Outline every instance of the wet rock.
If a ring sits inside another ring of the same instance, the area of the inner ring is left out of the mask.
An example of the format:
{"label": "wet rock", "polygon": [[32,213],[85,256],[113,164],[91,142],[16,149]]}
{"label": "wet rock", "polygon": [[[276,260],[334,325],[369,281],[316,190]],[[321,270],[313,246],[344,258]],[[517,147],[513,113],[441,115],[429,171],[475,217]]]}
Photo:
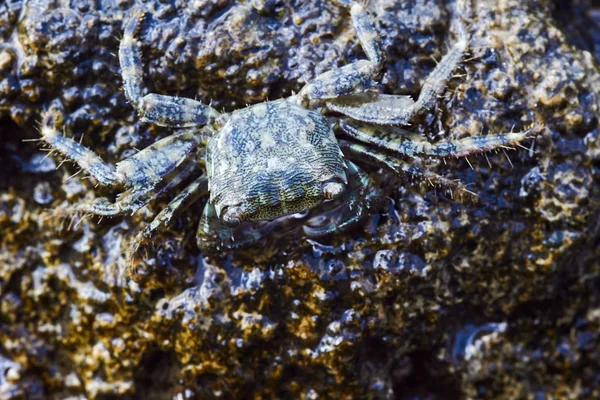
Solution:
{"label": "wet rock", "polygon": [[[193,206],[145,249],[137,278],[131,278],[125,252],[130,241],[176,193],[154,202],[132,216],[100,220],[54,215],[48,211],[103,195],[113,199],[117,191],[97,186],[67,164],[55,169],[59,159],[44,159],[35,140],[40,112],[51,105],[64,109],[65,131],[113,162],[171,132],[139,121],[122,93],[116,52],[124,18],[135,5],[150,11],[140,30],[145,62],[145,86],[151,91],[195,97],[226,110],[290,94],[319,73],[362,57],[346,11],[334,2],[209,1],[171,2],[31,0],[0,5],[0,233],[0,373],[0,398],[116,397],[163,398],[244,397],[294,398],[303,397],[446,398],[599,397],[600,301],[600,145],[598,121],[600,74],[582,24],[561,17],[562,1],[476,1],[466,18],[474,45],[472,53],[435,109],[410,127],[432,139],[485,134],[538,125],[544,133],[520,150],[460,160],[425,160],[426,167],[467,183],[480,199],[460,202],[437,188],[405,181],[373,169],[369,173],[389,199],[353,230],[314,242],[291,230],[288,235],[275,234],[257,248],[206,256],[196,250],[194,236],[203,202]],[[456,10],[452,1],[396,2],[382,0],[369,2],[388,55],[379,90],[414,95],[453,39],[449,20]],[[570,8],[573,16],[593,15]]]}

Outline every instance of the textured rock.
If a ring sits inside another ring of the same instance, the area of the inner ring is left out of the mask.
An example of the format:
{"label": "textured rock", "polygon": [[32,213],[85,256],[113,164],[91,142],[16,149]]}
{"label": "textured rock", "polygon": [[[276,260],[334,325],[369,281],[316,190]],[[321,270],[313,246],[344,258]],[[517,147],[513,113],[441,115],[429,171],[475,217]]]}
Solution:
{"label": "textured rock", "polygon": [[[122,252],[130,238],[162,208],[166,198],[129,217],[102,220],[86,219],[73,226],[48,216],[46,209],[96,196],[117,194],[78,176],[66,179],[77,170],[40,157],[39,144],[21,141],[38,137],[35,127],[41,111],[52,103],[65,109],[67,130],[112,162],[170,132],[139,122],[122,94],[116,54],[122,19],[134,1],[9,1],[0,6],[0,184],[0,398],[129,397],[147,398],[240,397],[249,393],[268,398],[326,397],[427,398],[599,398],[600,322],[600,149],[598,119],[600,75],[585,34],[563,15],[587,15],[581,9],[545,1],[476,1],[465,19],[473,36],[472,59],[464,64],[465,77],[455,79],[438,107],[411,127],[429,137],[475,135],[541,125],[545,134],[526,144],[529,149],[472,158],[442,162],[427,161],[427,166],[468,183],[481,199],[459,203],[435,188],[403,181],[373,169],[370,173],[389,192],[390,202],[354,230],[317,243],[296,235],[275,235],[260,248],[206,257],[197,251],[193,237],[202,203],[190,209],[147,250],[139,279],[131,280]],[[330,1],[307,6],[304,2],[252,1],[242,5],[229,1],[143,2],[152,15],[142,26],[146,86],[157,92],[197,97],[225,110],[287,95],[320,72],[362,57],[346,11]],[[380,88],[388,93],[417,94],[421,83],[452,39],[447,22],[455,7],[443,1],[369,1],[389,56]]]}

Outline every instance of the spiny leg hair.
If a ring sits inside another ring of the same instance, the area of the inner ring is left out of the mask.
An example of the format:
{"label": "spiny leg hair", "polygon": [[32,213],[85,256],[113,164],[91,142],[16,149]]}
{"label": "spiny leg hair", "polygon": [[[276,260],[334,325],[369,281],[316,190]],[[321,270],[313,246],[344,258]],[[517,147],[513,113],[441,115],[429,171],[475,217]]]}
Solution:
{"label": "spiny leg hair", "polygon": [[179,128],[180,127],[202,126],[216,119],[220,114],[212,108],[192,99],[151,93],[142,97],[143,64],[140,53],[140,46],[136,37],[145,13],[139,9],[134,11],[125,24],[124,35],[119,47],[119,58],[125,96],[138,111],[143,121],[162,126]]}
{"label": "spiny leg hair", "polygon": [[380,148],[402,156],[417,157],[421,155],[432,157],[462,157],[472,154],[486,152],[497,149],[509,148],[534,134],[535,128],[522,132],[511,132],[500,134],[468,137],[454,140],[448,139],[432,143],[420,137],[397,128],[393,129],[382,127],[377,127],[359,123],[352,123],[342,120],[339,125],[347,135],[363,143],[371,144]]}
{"label": "spiny leg hair", "polygon": [[386,169],[400,176],[409,176],[415,179],[428,182],[432,185],[438,185],[449,190],[453,198],[455,193],[462,194],[467,194],[474,197],[478,195],[469,190],[457,180],[452,180],[444,177],[431,171],[417,167],[399,159],[391,157],[386,154],[376,151],[360,144],[345,141],[341,141],[340,145],[345,154],[348,158],[369,163],[375,166]]}

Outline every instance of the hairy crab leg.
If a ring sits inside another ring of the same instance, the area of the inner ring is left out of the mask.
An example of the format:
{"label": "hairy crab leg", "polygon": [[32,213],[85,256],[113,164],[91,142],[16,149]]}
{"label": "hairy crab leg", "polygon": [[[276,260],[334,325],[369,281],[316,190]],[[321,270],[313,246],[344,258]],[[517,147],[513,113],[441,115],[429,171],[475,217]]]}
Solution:
{"label": "hairy crab leg", "polygon": [[124,177],[118,173],[113,165],[105,163],[96,153],[77,142],[61,134],[55,126],[57,120],[61,117],[58,111],[54,109],[51,109],[43,115],[40,132],[42,136],[41,139],[51,147],[53,151],[57,151],[76,163],[83,170],[90,174],[100,183],[104,185],[119,185],[124,183]]}
{"label": "hairy crab leg", "polygon": [[418,98],[414,105],[408,111],[410,120],[415,114],[431,108],[438,97],[445,90],[448,81],[451,77],[453,72],[457,67],[463,58],[467,50],[469,43],[469,37],[465,26],[459,20],[457,26],[458,36],[457,41],[452,48],[442,59],[426,79],[422,87]]}
{"label": "hairy crab leg", "polygon": [[444,91],[453,72],[460,63],[468,47],[469,40],[465,26],[459,20],[458,25],[458,39],[452,48],[442,59],[426,79],[416,102],[407,96],[370,93],[361,93],[335,98],[327,102],[327,107],[331,110],[338,112],[359,121],[382,125],[408,125],[414,116],[432,107],[437,98]]}
{"label": "hairy crab leg", "polygon": [[140,46],[136,37],[145,13],[139,9],[134,11],[125,24],[124,35],[119,48],[119,58],[125,95],[138,111],[143,121],[162,126],[173,127],[182,127],[201,126],[211,122],[220,116],[218,112],[210,107],[192,99],[151,93],[142,97],[142,87],[143,65],[140,53]]}
{"label": "hairy crab leg", "polygon": [[201,144],[202,137],[198,132],[191,130],[165,137],[132,156],[121,161],[114,166],[103,161],[101,157],[91,150],[85,147],[76,141],[61,134],[54,126],[54,109],[44,115],[41,129],[42,139],[54,149],[76,163],[81,168],[95,178],[100,184],[113,186],[122,185],[136,189],[155,185],[178,167],[197,146]]}
{"label": "hairy crab leg", "polygon": [[367,143],[400,155],[412,157],[423,155],[433,157],[461,157],[476,153],[485,152],[518,144],[521,141],[535,135],[535,128],[522,132],[511,132],[500,134],[468,137],[454,140],[443,140],[433,143],[423,139],[419,136],[397,129],[393,130],[364,124],[352,123],[342,120],[339,125],[347,135],[363,143]]}
{"label": "hairy crab leg", "polygon": [[361,4],[354,4],[351,8],[351,17],[359,40],[368,60],[360,60],[342,67],[323,73],[304,86],[297,96],[310,100],[317,99],[329,99],[349,94],[359,90],[363,90],[371,85],[372,79],[378,75],[384,63],[384,55],[380,41],[374,27],[372,17]]}
{"label": "hairy crab leg", "polygon": [[172,179],[166,178],[166,183],[161,187],[148,186],[127,192],[118,196],[116,202],[111,202],[105,197],[95,199],[91,202],[78,204],[73,207],[73,212],[82,212],[105,216],[114,216],[126,213],[132,214],[156,198],[178,186],[193,174],[196,168],[195,163],[187,163]]}
{"label": "hairy crab leg", "polygon": [[391,157],[386,154],[378,152],[360,144],[345,141],[341,141],[340,146],[348,158],[367,162],[373,165],[387,170],[401,176],[409,176],[416,179],[434,184],[476,197],[478,196],[469,190],[457,180],[452,180],[430,171],[409,164],[401,160]]}

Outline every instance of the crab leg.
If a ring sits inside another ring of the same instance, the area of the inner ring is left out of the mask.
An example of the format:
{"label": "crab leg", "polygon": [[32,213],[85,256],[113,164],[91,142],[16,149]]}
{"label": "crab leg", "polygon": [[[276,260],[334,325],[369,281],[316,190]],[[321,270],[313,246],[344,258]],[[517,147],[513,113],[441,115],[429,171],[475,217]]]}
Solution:
{"label": "crab leg", "polygon": [[140,53],[140,47],[136,36],[141,22],[144,16],[144,12],[136,9],[125,24],[124,35],[119,48],[119,58],[125,95],[138,111],[143,121],[162,126],[173,127],[187,127],[204,125],[215,119],[220,115],[216,110],[197,101],[187,98],[168,96],[152,93],[142,97],[142,87],[143,65]]}
{"label": "crab leg", "polygon": [[54,125],[56,119],[55,110],[51,110],[43,117],[41,132],[43,140],[56,150],[79,165],[85,171],[94,177],[100,184],[113,186],[124,185],[139,190],[149,186],[153,187],[165,177],[177,168],[200,143],[202,135],[194,131],[187,131],[166,137],[160,140],[129,158],[124,159],[115,166],[104,162],[101,157],[88,148],[58,132]]}
{"label": "crab leg", "polygon": [[409,113],[411,116],[420,112],[431,108],[439,95],[445,90],[448,81],[451,77],[453,72],[457,67],[463,58],[467,50],[469,43],[469,37],[465,26],[459,20],[457,25],[458,35],[458,39],[452,48],[442,59],[436,67],[429,75],[422,86],[419,96],[415,104],[410,108]]}
{"label": "crab leg", "polygon": [[383,153],[377,152],[365,146],[358,144],[345,141],[341,141],[340,146],[347,156],[349,158],[366,162],[371,164],[388,170],[401,176],[407,176],[438,185],[450,189],[457,190],[461,193],[465,193],[475,196],[477,195],[470,191],[463,185],[459,181],[448,179],[438,174],[409,164],[403,161],[389,156]]}
{"label": "crab leg", "polygon": [[152,235],[152,233],[162,226],[168,224],[174,217],[182,212],[190,206],[194,202],[200,198],[208,194],[208,181],[207,177],[203,175],[195,180],[181,192],[155,217],[151,223],[138,233],[133,241],[133,251],[135,252],[140,245],[141,244]]}
{"label": "crab leg", "polygon": [[88,203],[82,203],[74,206],[74,212],[82,212],[105,216],[113,216],[126,213],[132,214],[151,201],[181,184],[185,180],[190,177],[196,168],[196,164],[190,163],[182,168],[177,174],[164,185],[158,188],[152,186],[148,186],[126,192],[126,194],[118,196],[114,203],[103,197],[94,200]]}
{"label": "crab leg", "polygon": [[448,81],[464,56],[468,46],[468,34],[463,24],[459,20],[458,25],[458,39],[452,48],[429,75],[422,86],[420,94],[416,102],[407,96],[387,95],[371,93],[363,93],[337,98],[327,102],[327,107],[332,110],[348,116],[356,120],[382,125],[408,125],[414,116],[432,107],[437,98],[445,89]]}
{"label": "crab leg", "polygon": [[373,78],[379,74],[384,62],[384,54],[377,34],[374,27],[372,18],[366,9],[361,4],[354,4],[351,8],[351,18],[361,45],[369,60],[360,60],[345,66],[329,71],[318,76],[312,81],[305,85],[299,93],[301,97],[309,99],[329,99],[349,94],[359,90],[363,90],[371,84]]}
{"label": "crab leg", "polygon": [[363,124],[350,123],[342,120],[339,125],[347,135],[361,142],[374,145],[385,150],[404,156],[415,157],[422,155],[433,157],[460,157],[514,145],[527,138],[532,136],[534,129],[530,129],[524,132],[512,132],[501,134],[469,137],[453,140],[442,140],[432,143],[418,136],[399,129],[390,130],[383,127],[376,127]]}

